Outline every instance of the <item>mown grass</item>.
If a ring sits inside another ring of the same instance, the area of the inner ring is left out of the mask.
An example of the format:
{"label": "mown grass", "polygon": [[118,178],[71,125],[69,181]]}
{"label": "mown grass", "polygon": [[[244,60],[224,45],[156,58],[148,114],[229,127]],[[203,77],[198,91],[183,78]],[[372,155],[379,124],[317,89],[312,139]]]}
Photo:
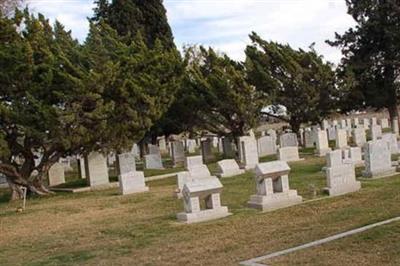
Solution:
{"label": "mown grass", "polygon": [[[321,191],[325,184],[325,178],[321,170],[325,163],[324,159],[305,155],[306,161],[291,163],[290,184],[306,200],[316,197],[322,199],[268,213],[262,213],[247,207],[247,202],[256,189],[251,171],[236,177],[221,179],[224,187],[221,197],[223,205],[228,206],[233,215],[226,218],[193,225],[181,225],[176,222],[176,213],[183,211],[183,202],[173,197],[177,182],[175,177],[149,182],[150,192],[126,196],[119,195],[117,189],[76,194],[58,193],[54,196],[29,199],[27,203],[27,210],[22,213],[14,212],[20,203],[0,202],[0,265],[224,265],[236,265],[243,260],[302,244],[365,225],[396,216],[400,214],[400,176],[384,179],[363,182],[361,191],[340,197],[328,198]],[[395,261],[399,259],[398,246],[388,244],[383,248],[391,254],[391,259]],[[364,248],[372,253],[379,251],[380,245],[368,245]],[[360,253],[360,262],[353,265],[380,265],[366,262]],[[344,246],[340,248],[349,253],[354,251]],[[1,190],[0,199],[9,192]],[[394,237],[398,237],[399,231],[393,230]]]}

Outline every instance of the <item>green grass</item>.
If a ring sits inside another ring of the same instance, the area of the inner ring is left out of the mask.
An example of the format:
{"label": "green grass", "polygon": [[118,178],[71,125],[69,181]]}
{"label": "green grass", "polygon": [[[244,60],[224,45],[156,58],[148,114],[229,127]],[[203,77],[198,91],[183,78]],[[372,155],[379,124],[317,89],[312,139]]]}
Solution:
{"label": "green grass", "polygon": [[[400,176],[363,182],[361,191],[338,197],[330,198],[322,193],[322,189],[325,185],[325,176],[320,170],[325,164],[324,159],[305,155],[306,160],[289,164],[291,168],[289,179],[291,189],[296,189],[305,201],[316,197],[322,199],[267,213],[263,213],[247,207],[247,202],[255,190],[254,178],[251,171],[239,176],[220,180],[224,186],[221,197],[222,202],[233,215],[226,218],[193,225],[181,225],[176,222],[176,213],[183,211],[183,201],[173,197],[177,182],[175,177],[149,182],[150,192],[124,196],[119,195],[116,189],[75,194],[59,193],[51,197],[30,198],[27,203],[27,210],[22,213],[14,212],[21,202],[8,203],[1,200],[8,194],[8,190],[0,190],[0,265],[187,265],[237,265],[239,261],[302,244],[365,225],[400,215]],[[385,252],[390,255],[391,261],[397,262],[400,257],[398,245],[386,245],[384,239],[391,237],[398,242],[400,232],[396,229],[387,229],[388,231],[373,234],[356,242],[364,242],[359,246],[368,253]],[[345,254],[354,254],[354,261],[358,261],[364,265],[382,265],[379,260],[364,261],[365,254],[357,252],[357,245],[344,243],[336,249]],[[322,262],[335,262],[334,258],[330,258],[328,253],[314,253],[311,257]],[[266,161],[274,158],[262,158]],[[209,165],[212,172],[214,165]],[[346,263],[338,265],[354,265]],[[380,240],[375,243],[373,239]]]}

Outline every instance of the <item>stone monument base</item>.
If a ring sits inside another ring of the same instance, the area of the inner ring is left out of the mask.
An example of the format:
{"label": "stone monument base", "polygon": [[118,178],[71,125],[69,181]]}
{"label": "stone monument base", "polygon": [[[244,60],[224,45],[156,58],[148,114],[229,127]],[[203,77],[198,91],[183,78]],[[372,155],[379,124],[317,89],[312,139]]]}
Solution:
{"label": "stone monument base", "polygon": [[240,169],[236,171],[228,171],[224,173],[217,174],[218,177],[222,178],[226,178],[235,176],[243,174],[246,172],[244,169]]}
{"label": "stone monument base", "polygon": [[391,167],[390,169],[383,171],[370,172],[364,171],[362,173],[363,177],[368,178],[376,179],[388,177],[393,176],[397,174],[396,169],[395,167]]}
{"label": "stone monument base", "polygon": [[324,190],[328,192],[329,196],[338,196],[343,195],[349,193],[355,192],[361,189],[361,183],[358,181],[356,181],[356,182],[352,184],[348,184],[344,185],[340,188],[325,188]]}
{"label": "stone monument base", "polygon": [[179,222],[190,224],[192,223],[196,223],[203,222],[211,220],[223,218],[228,216],[232,214],[228,212],[228,208],[225,206],[223,206],[218,208],[214,209],[201,210],[200,212],[192,213],[187,213],[183,212],[177,214],[177,218]]}
{"label": "stone monument base", "polygon": [[302,202],[302,197],[298,195],[296,190],[291,190],[281,193],[276,193],[270,196],[252,195],[248,203],[248,207],[258,209],[264,212],[266,211],[270,211],[278,209],[287,207],[298,204]]}

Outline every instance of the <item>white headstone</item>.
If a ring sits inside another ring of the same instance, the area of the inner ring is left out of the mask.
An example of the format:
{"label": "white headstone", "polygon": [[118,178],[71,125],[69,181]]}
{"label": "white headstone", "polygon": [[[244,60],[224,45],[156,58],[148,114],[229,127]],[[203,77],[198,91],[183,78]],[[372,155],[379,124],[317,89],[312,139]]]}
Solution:
{"label": "white headstone", "polygon": [[243,165],[245,169],[253,169],[259,161],[257,146],[257,142],[255,138],[247,136],[245,136],[239,138],[239,155],[240,161]]}
{"label": "white headstone", "polygon": [[65,182],[65,179],[64,164],[60,163],[54,163],[50,168],[48,172],[48,176],[49,186],[55,186],[66,183]]}
{"label": "white headstone", "polygon": [[136,171],[135,159],[135,155],[132,153],[117,154],[117,168],[119,176],[119,186],[121,194],[124,195],[142,192],[145,192],[149,190],[145,184],[144,173]]}
{"label": "white headstone", "polygon": [[226,159],[228,160],[224,160],[217,162],[218,172],[218,176],[221,177],[230,177],[240,175],[244,173],[246,171],[241,169],[240,170],[239,166],[235,160],[231,159]]}
{"label": "white headstone", "polygon": [[382,140],[385,140],[388,144],[389,142],[391,154],[398,154],[399,152],[399,150],[397,138],[395,134],[390,133],[386,133],[382,135]]}
{"label": "white headstone", "polygon": [[367,141],[365,131],[363,127],[353,128],[352,134],[353,142],[359,147],[363,147]]}
{"label": "white headstone", "polygon": [[380,125],[382,129],[386,129],[389,128],[389,120],[386,118],[381,118],[379,122]]}
{"label": "white headstone", "polygon": [[395,169],[392,165],[391,158],[390,146],[388,142],[384,140],[378,140],[376,141],[371,141],[366,144],[365,149],[365,170],[363,173],[364,177],[376,178],[388,176],[395,174]]}
{"label": "white headstone", "polygon": [[337,129],[336,132],[336,148],[341,149],[346,148],[348,147],[347,140],[347,131],[344,129]]}
{"label": "white headstone", "polygon": [[164,169],[162,162],[162,159],[160,153],[156,154],[149,154],[144,156],[145,166],[146,169]]}
{"label": "white headstone", "polygon": [[327,134],[328,133],[324,130],[320,130],[315,133],[316,135],[316,147],[317,147],[316,151],[317,155],[321,157],[326,155],[326,154],[332,150],[329,148],[329,144]]}
{"label": "white headstone", "polygon": [[257,140],[258,146],[258,151],[259,157],[265,157],[263,156],[273,155],[277,153],[277,149],[276,142],[274,138],[270,136],[266,136],[262,137]]}
{"label": "white headstone", "polygon": [[257,194],[251,196],[248,205],[253,208],[259,209],[263,211],[267,211],[290,206],[302,202],[302,197],[297,195],[297,190],[290,190],[288,176],[290,169],[286,162],[280,161],[275,161],[273,162],[264,163],[256,165],[255,174],[256,188]]}
{"label": "white headstone", "polygon": [[299,156],[298,147],[283,147],[285,148],[280,148],[278,151],[278,160],[279,160],[287,162],[292,162],[301,160]]}
{"label": "white headstone", "polygon": [[285,133],[280,136],[280,146],[281,148],[286,147],[298,147],[298,142],[297,135],[294,133]]}
{"label": "white headstone", "polygon": [[375,124],[374,126],[373,123],[370,127],[371,133],[371,137],[373,141],[380,139],[382,136],[382,130],[381,126]]}
{"label": "white headstone", "polygon": [[105,158],[101,153],[97,152],[91,152],[85,159],[85,170],[87,178],[88,184],[91,187],[95,187],[99,186],[108,185],[109,183],[109,177],[107,165],[107,162]]}

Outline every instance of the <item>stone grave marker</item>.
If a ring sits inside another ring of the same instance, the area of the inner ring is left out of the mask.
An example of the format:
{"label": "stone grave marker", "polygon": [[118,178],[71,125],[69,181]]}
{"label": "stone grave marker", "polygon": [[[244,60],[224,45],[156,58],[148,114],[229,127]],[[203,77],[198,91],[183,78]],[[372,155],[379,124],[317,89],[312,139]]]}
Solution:
{"label": "stone grave marker", "polygon": [[382,128],[378,125],[371,125],[370,127],[371,133],[371,137],[373,141],[375,141],[382,138]]}
{"label": "stone grave marker", "polygon": [[276,143],[274,138],[270,136],[263,136],[257,140],[258,148],[258,153],[259,157],[265,157],[263,156],[273,155],[277,153],[277,148]]}
{"label": "stone grave marker", "polygon": [[283,147],[285,148],[280,148],[278,151],[278,160],[284,161],[287,162],[291,162],[303,160],[304,159],[300,159],[298,149],[298,147]]}
{"label": "stone grave marker", "polygon": [[397,138],[395,134],[390,133],[386,133],[382,135],[382,140],[384,140],[388,143],[389,143],[390,150],[392,155],[400,153],[399,152],[399,148]]}
{"label": "stone grave marker", "polygon": [[[218,219],[231,215],[228,211],[228,208],[225,206],[221,206],[220,194],[223,187],[220,181],[216,178],[209,178],[205,179],[200,179],[194,180],[185,184],[182,191],[184,204],[184,212],[178,213],[177,218],[179,222],[188,223],[194,223],[207,221],[211,220]],[[203,210],[199,201],[205,201],[205,207]]]}
{"label": "stone grave marker", "polygon": [[339,149],[347,148],[348,147],[347,140],[347,131],[344,129],[337,129],[336,132],[336,148]]}
{"label": "stone grave marker", "polygon": [[382,118],[379,120],[379,124],[383,130],[384,129],[390,128],[389,125],[389,120],[386,118]]}
{"label": "stone grave marker", "polygon": [[328,133],[324,130],[320,130],[316,132],[316,152],[317,156],[323,157],[324,156],[329,152],[331,151],[331,148],[329,148],[329,144],[327,134]]}
{"label": "stone grave marker", "polygon": [[392,165],[391,158],[390,145],[387,141],[383,140],[378,140],[376,141],[369,141],[365,146],[365,171],[363,172],[363,176],[369,178],[378,178],[383,177],[390,176],[395,174],[395,169]]}
{"label": "stone grave marker", "polygon": [[222,178],[226,177],[230,177],[240,175],[246,172],[245,171],[245,170],[239,168],[239,166],[235,160],[233,159],[228,159],[226,160],[218,161],[217,164],[218,169],[218,173],[217,176]]}
{"label": "stone grave marker", "polygon": [[214,161],[215,160],[215,156],[213,152],[213,143],[212,139],[208,138],[208,139],[201,142],[201,149],[204,163],[209,163]]}
{"label": "stone grave marker", "polygon": [[101,153],[97,152],[91,152],[90,154],[86,156],[85,161],[85,169],[88,185],[91,187],[96,187],[100,186],[109,185],[109,177],[106,158]]}
{"label": "stone grave marker", "polygon": [[239,155],[240,161],[244,168],[247,169],[254,169],[254,168],[259,161],[257,146],[257,142],[255,138],[249,136],[239,137]]}
{"label": "stone grave marker", "polygon": [[298,147],[298,142],[297,135],[294,133],[285,133],[280,136],[280,146],[281,148],[288,147]]}
{"label": "stone grave marker", "polygon": [[[119,176],[119,185],[120,191],[122,195],[134,194],[135,193],[145,192],[149,190],[145,183],[144,173],[136,171],[135,159],[135,155],[132,153],[117,154],[117,168]],[[150,154],[145,156],[151,156]]]}
{"label": "stone grave marker", "polygon": [[174,141],[172,142],[171,143],[171,155],[174,166],[176,166],[180,163],[183,163],[185,160],[184,146],[182,142],[180,141]]}
{"label": "stone grave marker", "polygon": [[144,156],[145,166],[146,169],[164,169],[162,162],[161,154],[159,153],[157,154],[149,154]]}
{"label": "stone grave marker", "polygon": [[259,209],[263,211],[268,211],[286,207],[297,204],[302,202],[302,197],[297,195],[297,190],[290,190],[289,185],[289,180],[288,175],[290,171],[290,168],[286,162],[280,161],[275,161],[259,164],[257,165],[255,170],[256,194],[251,196],[248,203],[249,207]]}
{"label": "stone grave marker", "polygon": [[360,128],[354,128],[352,132],[352,138],[354,143],[359,147],[363,147],[367,141],[366,139],[366,135],[365,131],[363,127],[358,127]]}
{"label": "stone grave marker", "polygon": [[[356,181],[355,168],[353,163],[347,163],[343,162],[342,157],[340,150],[337,152],[332,152],[327,154],[327,161],[334,161],[334,164],[326,168],[327,189],[330,196],[336,196],[345,194],[353,192],[360,190],[361,186],[360,182]],[[330,158],[335,157],[337,158]]]}
{"label": "stone grave marker", "polygon": [[50,187],[59,185],[65,183],[65,171],[64,164],[62,163],[57,162],[51,166],[48,172],[48,177],[49,185]]}

